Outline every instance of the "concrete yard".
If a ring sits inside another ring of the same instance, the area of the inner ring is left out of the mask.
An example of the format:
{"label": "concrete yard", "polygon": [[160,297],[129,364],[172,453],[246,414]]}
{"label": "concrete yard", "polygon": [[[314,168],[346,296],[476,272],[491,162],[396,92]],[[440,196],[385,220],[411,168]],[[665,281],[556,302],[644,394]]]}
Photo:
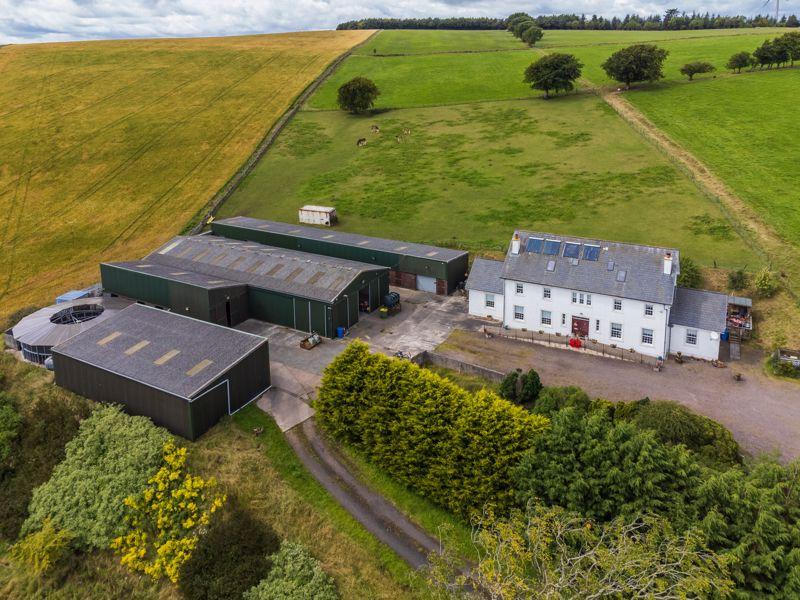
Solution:
{"label": "concrete yard", "polygon": [[[800,384],[768,377],[762,372],[760,351],[744,346],[742,359],[723,369],[715,368],[709,363],[691,360],[681,365],[669,360],[661,373],[639,364],[502,338],[487,338],[479,332],[456,331],[436,350],[442,354],[468,362],[501,371],[534,368],[538,371],[544,384],[550,386],[574,385],[582,388],[592,396],[615,401],[634,400],[644,398],[674,400],[699,413],[715,419],[730,429],[744,450],[752,454],[778,452],[785,460],[800,457]],[[744,380],[736,383],[733,378],[734,371],[742,373]]]}

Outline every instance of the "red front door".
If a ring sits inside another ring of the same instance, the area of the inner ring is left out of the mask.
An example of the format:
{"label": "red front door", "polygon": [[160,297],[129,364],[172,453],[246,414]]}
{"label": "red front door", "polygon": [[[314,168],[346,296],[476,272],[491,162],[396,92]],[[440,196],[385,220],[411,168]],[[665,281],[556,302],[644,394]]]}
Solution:
{"label": "red front door", "polygon": [[589,331],[589,318],[584,318],[576,317],[572,316],[572,333],[580,337],[588,337]]}

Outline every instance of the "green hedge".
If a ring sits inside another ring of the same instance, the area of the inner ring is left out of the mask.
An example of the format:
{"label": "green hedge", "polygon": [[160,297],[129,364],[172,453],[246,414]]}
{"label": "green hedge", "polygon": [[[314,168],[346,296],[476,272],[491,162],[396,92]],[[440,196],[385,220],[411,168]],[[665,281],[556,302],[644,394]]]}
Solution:
{"label": "green hedge", "polygon": [[322,426],[338,439],[358,449],[396,478],[425,496],[463,516],[490,503],[505,510],[515,503],[510,473],[549,422],[546,417],[531,414],[486,390],[470,393],[439,376],[406,361],[370,353],[367,344],[354,341],[326,370],[316,403],[317,417]]}

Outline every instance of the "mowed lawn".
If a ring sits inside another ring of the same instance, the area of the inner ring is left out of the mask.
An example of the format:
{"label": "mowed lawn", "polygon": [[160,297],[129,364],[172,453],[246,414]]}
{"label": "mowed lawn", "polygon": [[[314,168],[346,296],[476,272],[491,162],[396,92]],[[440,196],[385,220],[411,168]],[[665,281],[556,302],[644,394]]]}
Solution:
{"label": "mowed lawn", "polygon": [[385,30],[355,51],[357,55],[413,55],[447,52],[469,52],[524,49],[528,47],[507,31],[417,30]]}
{"label": "mowed lawn", "polygon": [[0,214],[0,317],[24,305],[49,303],[61,291],[98,281],[98,261],[141,256],[183,228],[240,165],[294,98],[336,57],[371,34],[367,31],[340,31],[205,39],[121,41],[7,46],[0,49]]}
{"label": "mowed lawn", "polygon": [[[337,206],[341,229],[400,239],[460,247],[475,251],[503,251],[514,228],[528,228],[649,244],[675,245],[704,264],[730,266],[758,263],[757,257],[748,252],[715,206],[657,150],[645,142],[595,95],[580,94],[554,101],[524,100],[386,111],[372,116],[355,117],[338,111],[301,111],[241,187],[222,208],[221,216],[244,215],[295,222],[298,207],[306,203]],[[361,136],[369,139],[365,148],[355,146]],[[370,133],[371,124],[380,126],[380,134]]]}

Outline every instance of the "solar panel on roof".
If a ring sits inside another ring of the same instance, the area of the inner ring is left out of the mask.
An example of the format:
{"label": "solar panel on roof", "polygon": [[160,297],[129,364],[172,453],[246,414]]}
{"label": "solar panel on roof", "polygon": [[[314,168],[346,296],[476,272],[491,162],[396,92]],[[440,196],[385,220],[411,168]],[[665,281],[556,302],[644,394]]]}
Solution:
{"label": "solar panel on roof", "polygon": [[597,261],[599,258],[600,250],[599,246],[588,245],[584,245],[583,250],[583,260]]}
{"label": "solar panel on roof", "polygon": [[580,249],[581,245],[577,243],[566,242],[564,245],[564,249],[563,256],[569,258],[578,258],[580,254]]}
{"label": "solar panel on roof", "polygon": [[528,238],[526,245],[526,251],[528,252],[541,253],[543,245],[544,240],[541,238]]}
{"label": "solar panel on roof", "polygon": [[627,274],[626,270],[620,270],[617,274],[616,280],[619,282],[624,282],[626,279],[626,274]]}
{"label": "solar panel on roof", "polygon": [[551,255],[558,255],[560,252],[561,242],[557,240],[545,240],[544,245],[544,254]]}

